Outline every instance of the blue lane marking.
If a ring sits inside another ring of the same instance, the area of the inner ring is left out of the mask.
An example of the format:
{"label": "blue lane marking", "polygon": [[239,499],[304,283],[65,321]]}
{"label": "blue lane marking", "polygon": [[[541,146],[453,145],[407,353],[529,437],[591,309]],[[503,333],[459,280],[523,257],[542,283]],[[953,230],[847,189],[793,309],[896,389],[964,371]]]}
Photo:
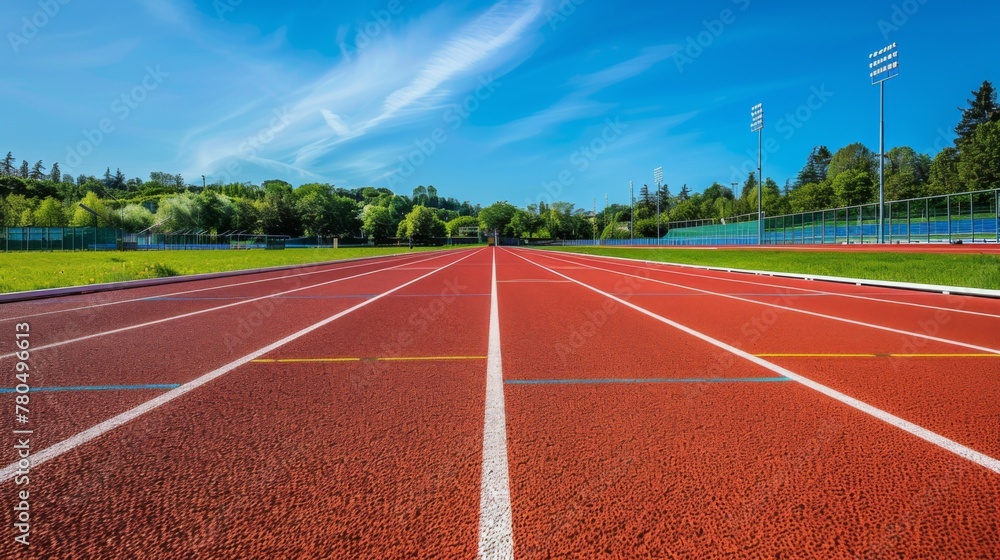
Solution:
{"label": "blue lane marking", "polygon": [[504,384],[517,385],[571,384],[633,384],[656,383],[762,383],[787,382],[792,380],[786,377],[773,377],[769,378],[657,378],[623,379],[604,378],[588,379],[552,379],[506,380]]}
{"label": "blue lane marking", "polygon": [[[143,298],[143,301],[207,301],[230,300],[243,300],[261,296],[240,296],[218,297],[172,297],[168,296],[158,297],[153,297]],[[370,298],[379,294],[349,294],[347,295],[328,295],[306,296],[275,296],[271,299],[339,299],[362,298]],[[439,293],[433,294],[392,294],[387,297],[439,297],[443,295]],[[447,294],[447,297],[486,297],[491,295],[487,293],[485,294]]]}
{"label": "blue lane marking", "polygon": [[[150,384],[146,385],[118,385],[96,386],[79,386],[57,387],[32,387],[29,392],[56,392],[79,391],[101,391],[124,390],[168,390],[177,388],[181,384]],[[5,387],[0,389],[0,394],[11,393],[17,392],[14,388]]]}

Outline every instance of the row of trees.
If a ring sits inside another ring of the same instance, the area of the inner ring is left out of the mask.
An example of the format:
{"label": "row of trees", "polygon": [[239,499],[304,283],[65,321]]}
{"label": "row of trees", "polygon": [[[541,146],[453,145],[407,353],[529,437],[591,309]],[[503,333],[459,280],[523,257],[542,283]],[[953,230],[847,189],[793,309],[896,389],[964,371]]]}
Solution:
{"label": "row of trees", "polygon": [[[595,214],[566,202],[541,203],[520,208],[503,201],[485,208],[441,196],[434,186],[417,186],[410,197],[377,187],[345,189],[319,182],[294,187],[283,180],[268,180],[260,184],[188,184],[180,174],[151,172],[148,182],[138,178],[127,179],[120,169],[107,168],[103,177],[63,174],[56,162],[47,170],[43,161],[17,163],[10,151],[0,165],[0,224],[7,226],[86,226],[123,227],[128,230],[240,232],[302,236],[365,236],[380,244],[393,237],[426,238],[467,234],[476,229],[514,237],[577,238],[615,238],[631,236],[647,237],[666,232],[666,223],[723,218],[756,212],[757,191],[762,190],[763,209],[768,216],[871,203],[877,198],[878,154],[856,142],[833,152],[824,145],[813,149],[794,181],[788,180],[782,188],[770,177],[761,182],[752,172],[742,185],[714,183],[696,194],[685,185],[674,196],[667,185],[653,191],[643,185],[635,207],[614,204]],[[956,141],[932,157],[904,146],[888,151],[885,164],[886,200],[893,200],[1000,187],[1000,111],[993,85],[987,80],[974,94],[955,129]],[[98,214],[96,218],[80,206],[81,202]]]}

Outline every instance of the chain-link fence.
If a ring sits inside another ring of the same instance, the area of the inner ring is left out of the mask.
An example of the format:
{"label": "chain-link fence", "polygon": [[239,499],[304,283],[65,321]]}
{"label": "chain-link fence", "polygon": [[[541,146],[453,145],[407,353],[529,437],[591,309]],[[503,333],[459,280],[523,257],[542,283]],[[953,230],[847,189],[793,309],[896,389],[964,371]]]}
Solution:
{"label": "chain-link fence", "polygon": [[0,250],[11,252],[34,251],[103,251],[126,250],[219,250],[242,249],[284,249],[288,236],[235,233],[215,234],[203,232],[184,232],[125,234],[119,229],[86,227],[11,227],[0,229]]}

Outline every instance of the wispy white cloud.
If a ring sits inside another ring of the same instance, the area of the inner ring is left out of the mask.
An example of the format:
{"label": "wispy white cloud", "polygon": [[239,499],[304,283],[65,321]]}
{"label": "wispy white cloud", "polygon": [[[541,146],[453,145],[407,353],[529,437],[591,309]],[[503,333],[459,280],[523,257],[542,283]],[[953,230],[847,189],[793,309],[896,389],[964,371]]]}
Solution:
{"label": "wispy white cloud", "polygon": [[[320,77],[287,93],[241,103],[236,110],[186,134],[184,152],[199,169],[222,170],[233,158],[249,164],[281,162],[300,173],[313,173],[340,167],[333,160],[353,156],[361,136],[379,137],[398,151],[409,142],[410,134],[397,134],[401,130],[427,120],[429,113],[438,112],[477,85],[476,76],[497,71],[533,45],[525,39],[538,23],[544,0],[503,0],[468,21],[456,21],[442,9],[412,20],[406,28],[389,30],[355,56],[342,59]],[[391,156],[380,161],[369,153],[367,173],[378,174],[396,163]],[[268,125],[272,108],[287,114],[287,122],[276,128]],[[440,29],[456,30],[441,38]],[[261,115],[257,119],[247,120],[253,114]]]}

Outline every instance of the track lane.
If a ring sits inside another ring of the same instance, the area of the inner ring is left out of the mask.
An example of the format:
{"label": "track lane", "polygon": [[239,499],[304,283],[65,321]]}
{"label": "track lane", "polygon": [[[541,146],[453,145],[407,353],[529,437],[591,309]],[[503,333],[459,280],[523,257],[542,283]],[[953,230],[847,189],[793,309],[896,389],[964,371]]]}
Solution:
{"label": "track lane", "polygon": [[[515,539],[519,556],[655,557],[805,556],[836,557],[982,555],[998,542],[995,474],[935,446],[925,444],[887,424],[797,384],[508,385],[512,493],[515,500]],[[550,307],[561,307],[580,300],[582,290],[567,285]],[[637,336],[670,336],[633,313]],[[956,526],[957,519],[976,519],[975,527]],[[516,319],[504,329],[524,330],[524,322]],[[533,321],[546,320],[547,315],[539,309]],[[556,329],[558,318],[547,326]]]}

